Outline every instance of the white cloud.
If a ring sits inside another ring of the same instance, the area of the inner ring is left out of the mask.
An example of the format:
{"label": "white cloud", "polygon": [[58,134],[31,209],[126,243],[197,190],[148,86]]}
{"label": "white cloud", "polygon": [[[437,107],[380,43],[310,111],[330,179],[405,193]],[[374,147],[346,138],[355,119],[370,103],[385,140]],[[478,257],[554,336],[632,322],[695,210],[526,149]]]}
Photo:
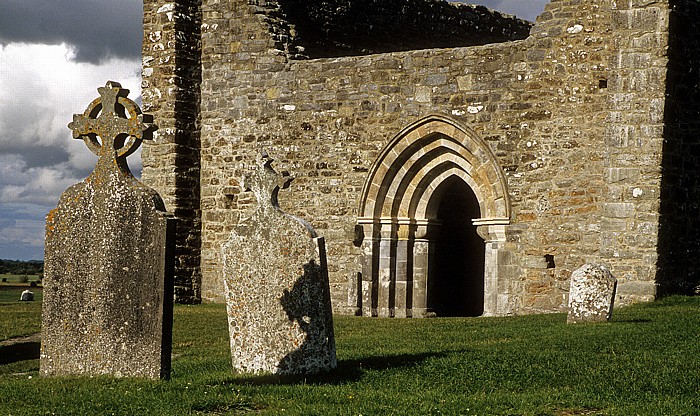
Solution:
{"label": "white cloud", "polygon": [[126,88],[132,88],[131,98],[140,95],[140,61],[117,59],[110,60],[101,65],[83,64],[76,63],[69,60],[69,49],[66,45],[50,46],[44,45],[10,44],[0,50],[0,121],[3,127],[14,128],[15,139],[27,145],[41,145],[54,144],[70,135],[67,125],[72,119],[72,114],[82,112],[93,99],[97,97],[97,87],[102,86],[109,78],[119,82]]}
{"label": "white cloud", "polygon": [[[72,119],[72,114],[82,112],[97,95],[96,89],[108,80],[120,82],[125,88],[131,89],[130,97],[134,99],[140,95],[140,60],[110,59],[99,65],[77,63],[70,60],[72,51],[66,44],[54,45],[9,44],[0,50],[0,125],[3,132],[12,132],[15,143],[27,146],[66,144],[71,138],[67,125]],[[7,138],[1,138],[0,146],[6,145]]]}
{"label": "white cloud", "polygon": [[[7,245],[12,246],[33,252],[41,252],[44,241],[44,232],[45,226],[44,221],[36,219],[19,219],[13,221],[12,225],[0,228],[2,232],[0,235],[0,247]],[[15,259],[19,257],[15,256],[7,256],[6,258],[10,258]],[[36,259],[36,256],[31,257]]]}
{"label": "white cloud", "polygon": [[0,183],[0,199],[3,204],[30,203],[45,206],[52,206],[56,204],[61,193],[70,186],[84,179],[73,175],[72,171],[64,164],[46,167],[27,167],[26,163],[17,155],[0,155],[0,175],[2,179]]}

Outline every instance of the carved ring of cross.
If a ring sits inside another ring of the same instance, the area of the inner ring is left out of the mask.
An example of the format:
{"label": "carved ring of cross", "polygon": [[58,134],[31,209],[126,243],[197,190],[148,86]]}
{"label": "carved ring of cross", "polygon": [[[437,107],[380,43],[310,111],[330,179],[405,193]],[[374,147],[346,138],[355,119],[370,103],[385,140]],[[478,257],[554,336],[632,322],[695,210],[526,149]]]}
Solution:
{"label": "carved ring of cross", "polygon": [[[101,96],[92,101],[82,114],[74,114],[73,120],[68,126],[73,132],[73,138],[83,140],[90,151],[99,157],[111,155],[117,159],[123,158],[133,153],[140,145],[142,140],[152,138],[151,132],[156,128],[151,122],[151,117],[142,113],[138,105],[127,97],[129,90],[121,88],[120,84],[109,80],[105,86],[97,89]],[[102,138],[102,144],[97,138]]]}

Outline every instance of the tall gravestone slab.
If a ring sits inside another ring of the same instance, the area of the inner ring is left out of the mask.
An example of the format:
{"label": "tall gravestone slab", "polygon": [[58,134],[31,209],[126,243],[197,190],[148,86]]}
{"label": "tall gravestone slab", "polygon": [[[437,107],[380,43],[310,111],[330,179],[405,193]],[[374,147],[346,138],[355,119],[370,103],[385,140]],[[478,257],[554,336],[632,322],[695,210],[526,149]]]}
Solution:
{"label": "tall gravestone slab", "polygon": [[592,264],[586,264],[573,272],[571,277],[569,297],[569,310],[566,323],[585,323],[608,322],[612,316],[617,281],[606,267]]}
{"label": "tall gravestone slab", "polygon": [[44,376],[77,375],[102,375],[168,378],[170,369],[172,318],[172,259],[174,220],[165,213],[164,204],[156,192],[137,181],[129,171],[126,159],[155,128],[134,102],[127,98],[128,92],[117,83],[109,82],[99,90],[100,98],[94,100],[83,114],[76,114],[70,126],[74,138],[81,138],[98,158],[95,168],[86,180],[67,189],[62,195],[57,207],[48,214],[46,222],[44,288],[40,373]]}
{"label": "tall gravestone slab", "polygon": [[235,228],[229,240],[223,247],[225,298],[226,297],[233,367],[236,371],[246,373],[308,374],[335,368],[337,364],[324,240],[318,236],[307,222],[281,211],[277,202],[277,194],[280,188],[286,187],[291,180],[288,176],[278,174],[271,166],[272,160],[263,154],[258,170],[244,180],[243,187],[253,190],[259,204],[252,217]]}

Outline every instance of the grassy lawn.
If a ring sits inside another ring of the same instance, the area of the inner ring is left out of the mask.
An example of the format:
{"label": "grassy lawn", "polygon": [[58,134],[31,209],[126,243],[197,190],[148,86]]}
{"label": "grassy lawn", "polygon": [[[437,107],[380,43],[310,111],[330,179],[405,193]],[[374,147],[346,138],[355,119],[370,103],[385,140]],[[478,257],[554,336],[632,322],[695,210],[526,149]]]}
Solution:
{"label": "grassy lawn", "polygon": [[[39,330],[41,323],[41,302],[43,293],[41,289],[27,287],[25,288],[5,288],[0,285],[0,341],[10,338],[32,334]],[[35,295],[35,301],[31,302],[19,302],[21,292],[26,289],[30,289]],[[0,364],[0,374],[4,373]],[[4,415],[1,411],[0,415]]]}
{"label": "grassy lawn", "polygon": [[[228,347],[224,305],[176,306],[175,313],[173,374],[170,381],[98,378],[70,378],[44,379],[38,377],[38,359],[0,365],[0,415],[222,415],[250,413],[267,415],[700,415],[700,298],[673,297],[655,303],[616,310],[611,324],[567,326],[563,314],[500,318],[381,319],[335,317],[339,369],[327,375],[303,378],[249,377],[232,374]],[[0,302],[1,320],[15,319],[6,313],[20,309],[24,316],[40,313],[40,303]]]}

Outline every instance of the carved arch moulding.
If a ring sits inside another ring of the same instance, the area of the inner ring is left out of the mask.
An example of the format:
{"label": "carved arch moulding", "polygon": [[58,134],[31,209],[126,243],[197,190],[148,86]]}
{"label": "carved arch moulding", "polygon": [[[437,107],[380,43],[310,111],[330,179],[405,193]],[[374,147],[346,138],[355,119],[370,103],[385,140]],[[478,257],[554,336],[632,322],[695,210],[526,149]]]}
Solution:
{"label": "carved arch moulding", "polygon": [[503,170],[486,142],[465,126],[445,116],[432,115],[417,121],[400,131],[382,150],[369,172],[361,195],[356,226],[356,244],[363,250],[363,271],[357,290],[357,308],[364,316],[421,317],[430,314],[427,303],[427,283],[430,276],[431,259],[434,255],[436,234],[440,224],[437,213],[446,181],[458,178],[472,190],[478,202],[480,216],[471,220],[485,244],[484,273],[484,315],[504,314],[503,307],[499,307],[499,278],[502,274],[499,262],[499,252],[504,247],[506,227],[510,224],[511,212],[507,182]]}

